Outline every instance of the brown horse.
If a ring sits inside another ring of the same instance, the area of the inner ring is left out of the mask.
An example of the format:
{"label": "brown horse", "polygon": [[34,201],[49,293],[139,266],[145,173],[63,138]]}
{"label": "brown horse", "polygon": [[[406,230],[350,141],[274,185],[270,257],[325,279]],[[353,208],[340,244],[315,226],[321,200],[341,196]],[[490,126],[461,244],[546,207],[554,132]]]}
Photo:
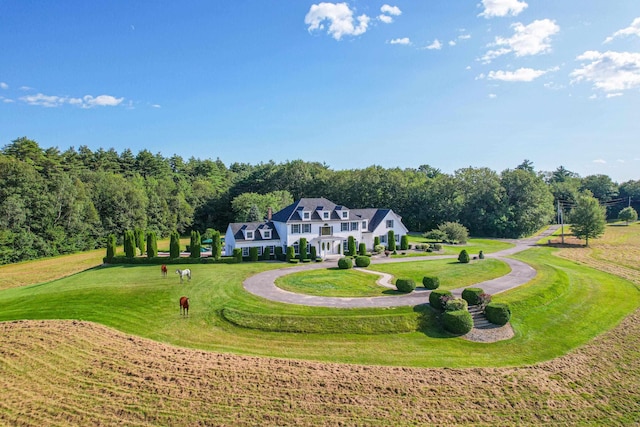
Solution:
{"label": "brown horse", "polygon": [[168,273],[168,270],[166,265],[162,265],[161,268],[161,272],[163,277],[166,277]]}
{"label": "brown horse", "polygon": [[188,316],[189,304],[189,298],[184,296],[182,296],[179,301],[180,305],[180,313]]}

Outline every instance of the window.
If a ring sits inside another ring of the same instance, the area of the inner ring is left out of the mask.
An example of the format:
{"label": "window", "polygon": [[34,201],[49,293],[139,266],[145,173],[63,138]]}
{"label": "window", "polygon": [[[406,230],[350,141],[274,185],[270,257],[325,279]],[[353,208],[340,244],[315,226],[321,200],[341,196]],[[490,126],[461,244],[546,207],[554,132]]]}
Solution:
{"label": "window", "polygon": [[384,235],[380,235],[379,237],[380,239],[380,243],[386,243],[387,241],[387,236],[385,233]]}
{"label": "window", "polygon": [[269,248],[269,253],[270,255],[274,255],[275,253],[275,246],[271,245],[271,246],[264,247],[266,248],[264,249]]}
{"label": "window", "polygon": [[291,227],[291,233],[294,234],[300,234],[300,224],[292,224]]}
{"label": "window", "polygon": [[244,257],[248,257],[249,255],[249,248],[247,247],[243,247],[242,250],[242,256]]}
{"label": "window", "polygon": [[357,231],[358,229],[359,223],[357,222],[352,222],[351,221],[350,226],[351,231]]}
{"label": "window", "polygon": [[400,237],[402,237],[398,234],[395,234],[395,239],[396,243],[399,243],[400,241]]}
{"label": "window", "polygon": [[349,251],[348,244],[348,240],[344,240],[343,243],[343,253],[347,253]]}
{"label": "window", "polygon": [[363,231],[367,229],[367,221],[362,221],[362,229]]}
{"label": "window", "polygon": [[344,219],[348,218],[348,211],[343,211],[342,214],[342,218]]}
{"label": "window", "polygon": [[341,231],[349,231],[349,223],[348,223],[344,222],[346,223],[341,223]]}
{"label": "window", "polygon": [[311,224],[302,224],[302,233],[311,233]]}
{"label": "window", "polygon": [[321,235],[323,236],[327,236],[332,235],[332,227],[328,226],[324,225],[326,226],[321,227],[320,232]]}
{"label": "window", "polygon": [[394,226],[394,221],[392,220],[387,220],[386,223],[386,228],[393,228]]}
{"label": "window", "polygon": [[310,218],[310,212],[303,212],[303,219],[305,220],[309,220]]}
{"label": "window", "polygon": [[256,249],[258,249],[258,255],[261,256],[263,252],[263,248],[260,246]]}
{"label": "window", "polygon": [[329,212],[323,212],[323,219],[329,219]]}
{"label": "window", "polygon": [[254,231],[246,231],[246,239],[249,240],[253,240],[254,238]]}
{"label": "window", "polygon": [[263,238],[266,239],[271,239],[271,230],[264,230],[263,233]]}
{"label": "window", "polygon": [[299,254],[299,242],[296,241],[293,245],[294,249],[294,253],[297,254]]}

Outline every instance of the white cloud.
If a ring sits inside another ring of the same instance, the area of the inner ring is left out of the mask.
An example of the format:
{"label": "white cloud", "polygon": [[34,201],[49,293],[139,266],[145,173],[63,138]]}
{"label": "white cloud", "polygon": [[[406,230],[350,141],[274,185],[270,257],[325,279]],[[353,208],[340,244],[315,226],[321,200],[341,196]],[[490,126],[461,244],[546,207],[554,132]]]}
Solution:
{"label": "white cloud", "polygon": [[322,3],[312,5],[305,18],[305,22],[308,26],[308,31],[325,30],[325,20],[330,22],[327,32],[336,40],[340,40],[345,35],[357,36],[366,33],[370,19],[367,15],[361,15],[354,19],[353,12],[346,3]]}
{"label": "white cloud", "polygon": [[595,94],[591,94],[593,95],[589,96],[589,99],[596,99],[599,97]]}
{"label": "white cloud", "polygon": [[49,107],[58,107],[66,104],[80,106],[83,108],[91,108],[97,106],[118,106],[125,98],[118,98],[108,95],[102,95],[95,97],[87,95],[82,98],[65,97],[46,95],[39,93],[38,94],[21,97],[20,100],[30,105]]}
{"label": "white cloud", "polygon": [[466,70],[470,70],[473,68],[470,66],[466,66],[465,68]]}
{"label": "white cloud", "polygon": [[425,49],[432,50],[439,50],[443,47],[442,46],[441,42],[437,39],[435,39],[431,44],[425,47]]}
{"label": "white cloud", "polygon": [[493,99],[497,98],[497,95],[492,93],[487,96],[491,99]]}
{"label": "white cloud", "polygon": [[456,45],[456,41],[454,40],[450,40],[448,43],[449,46],[454,46]]}
{"label": "white cloud", "polygon": [[20,90],[25,91],[29,91],[34,89],[28,86],[22,86],[21,85]]}
{"label": "white cloud", "polygon": [[495,42],[489,45],[500,47],[499,49],[489,51],[481,59],[487,63],[495,58],[513,52],[517,57],[547,53],[550,49],[550,37],[558,32],[560,28],[554,21],[547,19],[537,20],[526,26],[521,23],[512,24],[515,34],[510,38],[496,37]]}
{"label": "white cloud", "polygon": [[606,51],[602,53],[597,51],[587,51],[575,59],[584,62],[580,68],[575,69],[570,75],[573,79],[572,82],[580,82],[584,81],[591,82],[595,88],[608,92],[617,92],[640,87],[640,53]]}
{"label": "white cloud", "polygon": [[161,108],[161,105],[157,104],[152,104],[151,107],[156,108]]}
{"label": "white cloud", "polygon": [[508,15],[515,16],[522,12],[528,6],[527,2],[515,0],[482,0],[482,4],[486,10],[477,16],[484,16],[485,18],[498,17],[503,17]]}
{"label": "white cloud", "polygon": [[529,68],[521,68],[515,71],[505,71],[501,70],[495,71],[490,71],[486,77],[487,79],[492,80],[497,80],[511,82],[530,82],[543,75],[549,71],[541,70],[537,70]]}
{"label": "white cloud", "polygon": [[393,22],[393,18],[391,16],[385,15],[380,15],[379,14],[378,19],[384,23],[389,24]]}
{"label": "white cloud", "polygon": [[0,82],[0,89],[4,89],[5,90],[9,88],[8,84],[4,82]]}
{"label": "white cloud", "polygon": [[460,40],[466,40],[471,38],[471,35],[467,34],[461,34],[463,35],[459,35],[458,38]]}
{"label": "white cloud", "polygon": [[612,98],[616,97],[623,96],[623,93],[618,92],[616,93],[610,93],[606,95],[606,98]]}
{"label": "white cloud", "polygon": [[628,27],[620,30],[616,32],[611,36],[606,38],[604,42],[605,44],[610,42],[619,37],[625,37],[631,35],[635,35],[640,37],[640,17],[635,18],[631,25]]}
{"label": "white cloud", "polygon": [[381,7],[381,12],[391,15],[395,16],[399,16],[403,13],[402,12],[397,6],[391,6],[387,4],[386,4]]}
{"label": "white cloud", "polygon": [[593,160],[593,163],[606,164],[607,162],[603,159],[597,159]]}
{"label": "white cloud", "polygon": [[407,37],[403,38],[400,38],[394,39],[390,41],[390,44],[397,44],[406,45],[410,45],[411,43],[410,39]]}

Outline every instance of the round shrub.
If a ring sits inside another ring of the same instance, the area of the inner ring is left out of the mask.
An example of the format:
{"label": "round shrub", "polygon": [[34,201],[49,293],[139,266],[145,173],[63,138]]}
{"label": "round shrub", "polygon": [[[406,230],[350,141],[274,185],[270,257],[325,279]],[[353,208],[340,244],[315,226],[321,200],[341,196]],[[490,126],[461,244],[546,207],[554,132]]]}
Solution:
{"label": "round shrub", "polygon": [[510,320],[511,314],[510,309],[507,304],[501,303],[489,303],[485,308],[484,312],[487,319],[490,322],[497,325],[504,325]]}
{"label": "round shrub", "polygon": [[425,276],[422,281],[425,288],[431,290],[437,289],[440,285],[438,277],[435,277]]}
{"label": "round shrub", "polygon": [[467,310],[468,306],[468,305],[467,301],[461,298],[452,298],[454,299],[450,299],[446,302],[445,307],[444,307],[446,311],[450,311]]}
{"label": "round shrub", "polygon": [[352,258],[344,257],[343,257],[339,259],[338,263],[338,267],[341,269],[349,269],[353,267],[353,263]]}
{"label": "round shrub", "polygon": [[442,244],[438,243],[434,243],[436,244],[433,244],[433,248],[435,251],[439,251],[442,250]]}
{"label": "round shrub", "polygon": [[397,279],[396,282],[396,286],[397,290],[401,292],[408,293],[412,292],[416,287],[415,281],[411,279]]}
{"label": "round shrub", "polygon": [[458,261],[461,263],[469,263],[470,261],[470,257],[467,251],[463,249],[460,253],[458,257]]}
{"label": "round shrub", "polygon": [[443,327],[449,332],[453,334],[459,335],[463,335],[471,331],[473,327],[473,320],[471,314],[466,310],[457,310],[455,311],[448,311],[443,314]]}
{"label": "round shrub", "polygon": [[375,245],[374,248],[374,252],[376,253],[380,253],[384,252],[385,248],[383,245]]}
{"label": "round shrub", "polygon": [[429,298],[429,302],[430,304],[433,308],[442,310],[444,307],[441,302],[441,298],[446,296],[447,297],[453,297],[452,293],[450,291],[444,290],[435,290],[430,293]]}
{"label": "round shrub", "polygon": [[368,267],[370,264],[370,258],[366,256],[359,256],[355,258],[355,263],[357,267]]}
{"label": "round shrub", "polygon": [[471,287],[463,290],[462,294],[462,298],[467,301],[468,305],[479,305],[481,302],[480,295],[485,292],[480,288]]}
{"label": "round shrub", "polygon": [[480,250],[478,256],[479,259],[483,259],[485,258],[484,254],[482,250]]}

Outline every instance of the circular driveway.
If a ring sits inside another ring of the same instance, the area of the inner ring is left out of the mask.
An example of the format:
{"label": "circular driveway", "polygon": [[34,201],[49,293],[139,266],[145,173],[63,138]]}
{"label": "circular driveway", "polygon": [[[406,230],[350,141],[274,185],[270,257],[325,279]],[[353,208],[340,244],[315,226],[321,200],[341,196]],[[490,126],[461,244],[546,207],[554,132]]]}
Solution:
{"label": "circular driveway", "polygon": [[[428,303],[430,291],[423,288],[418,288],[409,294],[374,297],[325,297],[300,294],[282,290],[275,285],[275,280],[282,276],[308,270],[328,268],[337,266],[337,261],[326,261],[318,264],[307,264],[267,271],[252,276],[244,281],[243,286],[250,293],[270,300],[285,303],[310,306],[340,308],[352,308],[413,306]],[[486,257],[496,258],[508,264],[512,271],[504,276],[472,285],[482,288],[485,292],[492,295],[509,290],[527,283],[536,276],[536,270],[524,262],[505,257],[530,248],[540,239],[552,234],[557,227],[551,226],[542,233],[532,238],[513,240],[514,247],[498,252],[486,255]],[[455,255],[448,256],[432,256],[401,258],[372,258],[371,265],[394,262],[407,262],[442,259],[456,259]],[[381,273],[365,270],[359,270],[381,275],[378,283],[384,286],[389,286],[390,276]],[[460,296],[464,287],[450,291],[455,295]]]}

